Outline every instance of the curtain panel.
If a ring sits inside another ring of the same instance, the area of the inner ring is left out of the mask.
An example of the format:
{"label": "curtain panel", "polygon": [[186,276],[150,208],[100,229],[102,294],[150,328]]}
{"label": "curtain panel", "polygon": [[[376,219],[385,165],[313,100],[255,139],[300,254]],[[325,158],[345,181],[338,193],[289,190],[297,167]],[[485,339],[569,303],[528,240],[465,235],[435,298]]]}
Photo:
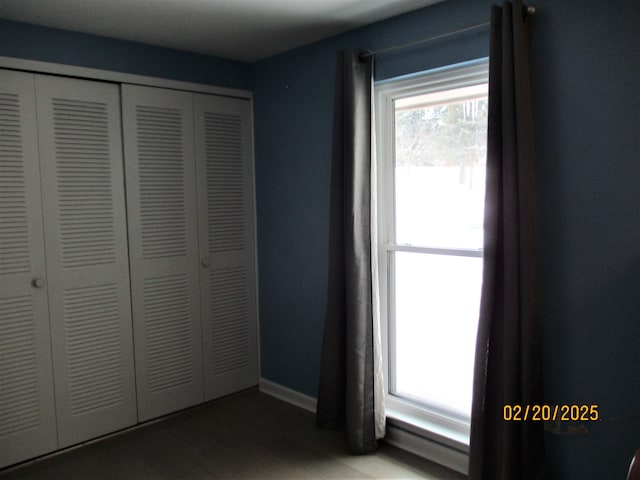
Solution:
{"label": "curtain panel", "polygon": [[328,298],[323,341],[316,423],[321,428],[346,428],[349,451],[355,454],[367,453],[376,449],[380,428],[376,429],[376,417],[381,418],[376,407],[375,380],[377,368],[372,283],[371,229],[372,89],[373,60],[371,56],[363,57],[365,51],[353,49],[339,52],[336,79],[330,211],[329,266]]}
{"label": "curtain panel", "polygon": [[536,212],[533,128],[529,63],[528,26],[529,21],[520,0],[492,7],[489,79],[489,112],[484,233],[484,266],[481,303],[476,352],[471,426],[469,480],[525,480],[542,478],[544,459],[543,422],[508,422],[503,419],[503,405],[530,405],[542,403],[541,337],[538,310],[536,238]]}

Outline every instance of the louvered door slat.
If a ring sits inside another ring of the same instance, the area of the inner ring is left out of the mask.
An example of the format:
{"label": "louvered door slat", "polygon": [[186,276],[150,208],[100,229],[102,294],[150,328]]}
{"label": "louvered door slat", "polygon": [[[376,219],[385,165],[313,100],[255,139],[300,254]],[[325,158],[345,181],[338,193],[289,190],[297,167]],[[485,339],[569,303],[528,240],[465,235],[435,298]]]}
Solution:
{"label": "louvered door slat", "polygon": [[[57,446],[52,375],[43,236],[39,168],[39,155],[36,141],[34,77],[30,74],[0,70],[0,468],[54,450]],[[30,284],[35,277],[44,280],[43,288],[35,288]]]}
{"label": "louvered door slat", "polygon": [[207,401],[257,384],[257,328],[255,282],[256,277],[255,260],[253,193],[253,177],[250,129],[250,107],[248,101],[203,95],[194,95],[196,154],[198,176],[198,199],[200,254],[206,268],[201,268],[201,307],[203,322],[204,373],[205,397]]}
{"label": "louvered door slat", "polygon": [[199,403],[203,400],[201,330],[199,309],[197,227],[191,94],[152,88],[123,85],[122,93],[125,151],[127,162],[127,189],[133,308],[139,418],[145,420]]}
{"label": "louvered door slat", "polygon": [[36,75],[39,138],[43,184],[47,264],[50,282],[49,304],[50,308],[58,427],[60,448],[135,424],[136,408],[126,226],[123,167],[118,86],[109,84]]}

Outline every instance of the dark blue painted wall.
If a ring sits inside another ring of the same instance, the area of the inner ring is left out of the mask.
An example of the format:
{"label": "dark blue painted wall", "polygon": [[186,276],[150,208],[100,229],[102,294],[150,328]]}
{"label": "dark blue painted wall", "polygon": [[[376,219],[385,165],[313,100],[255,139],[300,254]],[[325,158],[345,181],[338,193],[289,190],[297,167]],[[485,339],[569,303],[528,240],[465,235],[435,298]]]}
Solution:
{"label": "dark blue painted wall", "polygon": [[546,374],[549,403],[599,403],[603,421],[587,425],[589,435],[582,437],[549,436],[550,453],[556,479],[625,478],[630,458],[640,444],[640,133],[637,120],[640,109],[640,32],[637,27],[640,14],[640,3],[634,0],[610,2],[576,0],[557,2],[548,0],[537,2],[540,10],[534,29],[533,58],[539,201],[539,224],[541,248],[542,311],[545,331]]}
{"label": "dark blue painted wall", "polygon": [[[602,421],[585,425],[589,433],[583,436],[548,435],[551,477],[559,480],[624,478],[632,454],[640,445],[640,192],[640,131],[637,120],[640,109],[640,36],[636,21],[640,16],[640,1],[603,2],[599,0],[536,0],[538,12],[533,20],[532,49],[534,104],[538,168],[541,307],[545,341],[546,396],[549,403],[599,404]],[[332,103],[336,49],[350,47],[378,49],[489,19],[489,0],[450,0],[444,3],[358,30],[254,64],[252,73],[255,106],[262,371],[263,377],[311,395],[316,394],[327,288],[327,263]],[[488,35],[486,30],[431,43],[427,46],[377,57],[375,74],[378,80],[488,55]]]}
{"label": "dark blue painted wall", "polygon": [[79,33],[0,19],[0,55],[42,61],[142,75],[242,89],[248,89],[250,85],[249,65],[223,59],[110,38]]}

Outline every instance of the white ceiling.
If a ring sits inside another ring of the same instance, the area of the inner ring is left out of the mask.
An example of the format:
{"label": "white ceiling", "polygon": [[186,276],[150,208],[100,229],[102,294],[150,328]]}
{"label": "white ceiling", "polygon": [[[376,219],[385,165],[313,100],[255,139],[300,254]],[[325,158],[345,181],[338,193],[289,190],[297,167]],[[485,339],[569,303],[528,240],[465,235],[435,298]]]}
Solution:
{"label": "white ceiling", "polygon": [[443,0],[0,0],[0,18],[123,39],[216,56],[246,62],[252,62],[371,23],[420,8]]}

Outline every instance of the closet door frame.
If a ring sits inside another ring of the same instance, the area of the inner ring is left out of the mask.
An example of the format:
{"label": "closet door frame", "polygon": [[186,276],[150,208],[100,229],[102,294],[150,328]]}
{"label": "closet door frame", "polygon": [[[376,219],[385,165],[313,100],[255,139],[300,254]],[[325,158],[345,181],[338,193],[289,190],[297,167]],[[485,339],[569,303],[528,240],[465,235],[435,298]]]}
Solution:
{"label": "closet door frame", "polygon": [[0,68],[25,72],[57,75],[89,80],[95,80],[119,84],[126,84],[155,87],[177,90],[194,93],[202,93],[234,98],[239,98],[252,100],[253,96],[251,91],[191,82],[175,80],[165,78],[146,76],[106,70],[18,58],[14,57],[0,56]]}
{"label": "closet door frame", "polygon": [[[0,56],[0,68],[15,72],[22,72],[27,75],[48,74],[79,79],[103,81],[115,84],[119,87],[125,84],[129,84],[162,88],[188,92],[192,94],[204,94],[246,100],[251,104],[254,95],[250,91],[168,79],[69,65],[10,57]],[[250,152],[251,188],[253,217],[251,218],[253,231],[252,237],[254,264],[252,284],[255,294],[255,327],[257,339],[259,336],[258,283],[257,251],[255,207],[255,170],[253,154],[253,114],[251,110],[249,126],[251,143],[249,146]],[[48,303],[46,298],[48,278],[43,264],[42,275],[45,286],[34,293],[38,296],[43,297],[43,306]],[[51,444],[44,450],[14,460],[17,461],[60,448]],[[256,348],[258,380],[260,369],[260,343],[258,340]],[[53,384],[50,372],[42,375],[50,384],[49,391],[53,395]],[[39,335],[49,334],[46,328],[39,331]],[[47,402],[50,409],[54,409],[54,402]],[[33,272],[39,279],[41,272]],[[40,436],[40,440],[45,441],[46,436]],[[54,428],[56,422],[51,422]],[[139,422],[145,421],[140,417]]]}

